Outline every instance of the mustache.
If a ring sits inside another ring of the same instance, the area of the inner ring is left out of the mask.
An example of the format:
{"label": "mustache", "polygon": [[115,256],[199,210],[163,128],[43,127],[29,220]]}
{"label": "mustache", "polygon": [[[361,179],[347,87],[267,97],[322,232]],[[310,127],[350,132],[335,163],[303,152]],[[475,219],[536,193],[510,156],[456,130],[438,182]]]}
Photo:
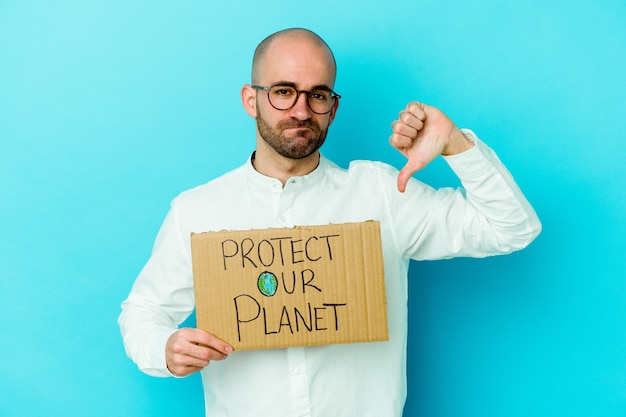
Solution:
{"label": "mustache", "polygon": [[306,127],[311,129],[315,131],[319,131],[319,125],[314,121],[310,119],[304,120],[292,119],[280,121],[277,127],[281,129],[302,128]]}

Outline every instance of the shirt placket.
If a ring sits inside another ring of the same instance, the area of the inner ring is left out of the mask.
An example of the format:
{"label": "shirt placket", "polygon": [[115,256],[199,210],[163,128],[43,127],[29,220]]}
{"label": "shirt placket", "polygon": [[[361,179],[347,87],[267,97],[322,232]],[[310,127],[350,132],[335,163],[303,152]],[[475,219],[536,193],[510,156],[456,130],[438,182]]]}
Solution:
{"label": "shirt placket", "polygon": [[289,386],[293,407],[293,411],[292,415],[295,417],[311,417],[310,388],[308,382],[308,375],[304,347],[288,348],[287,353],[289,369],[289,376],[290,382]]}
{"label": "shirt placket", "polygon": [[296,180],[290,179],[285,185],[281,192],[279,197],[275,220],[280,227],[293,227],[293,204],[294,206],[296,188],[298,184]]}
{"label": "shirt placket", "polygon": [[[292,416],[297,417],[307,417],[311,415],[310,391],[308,380],[308,372],[304,347],[287,348],[287,355],[289,378],[290,382],[289,386],[293,408]],[[287,181],[281,193],[276,213],[276,222],[281,227],[294,227],[294,207],[295,199],[300,183],[297,179],[291,179]]]}

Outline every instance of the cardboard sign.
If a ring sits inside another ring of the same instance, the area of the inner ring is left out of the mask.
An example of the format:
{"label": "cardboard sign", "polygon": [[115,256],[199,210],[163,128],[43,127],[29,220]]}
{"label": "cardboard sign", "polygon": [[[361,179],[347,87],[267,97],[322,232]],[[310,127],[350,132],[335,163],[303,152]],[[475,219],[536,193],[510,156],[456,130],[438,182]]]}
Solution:
{"label": "cardboard sign", "polygon": [[359,223],[256,230],[211,232],[192,234],[191,239],[197,326],[229,343],[237,350],[241,350],[378,341],[388,340],[386,303],[380,227],[378,222],[370,221]]}

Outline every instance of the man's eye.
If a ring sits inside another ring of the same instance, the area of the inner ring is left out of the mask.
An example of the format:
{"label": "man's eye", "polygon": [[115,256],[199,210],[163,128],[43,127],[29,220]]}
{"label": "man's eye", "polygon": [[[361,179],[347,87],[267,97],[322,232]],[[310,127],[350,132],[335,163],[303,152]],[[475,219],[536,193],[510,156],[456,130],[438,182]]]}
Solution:
{"label": "man's eye", "polygon": [[311,98],[317,101],[328,101],[330,98],[330,94],[324,91],[313,91],[309,94]]}
{"label": "man's eye", "polygon": [[274,90],[274,94],[275,94],[278,96],[290,96],[294,94],[294,93],[293,89],[285,88],[277,88]]}

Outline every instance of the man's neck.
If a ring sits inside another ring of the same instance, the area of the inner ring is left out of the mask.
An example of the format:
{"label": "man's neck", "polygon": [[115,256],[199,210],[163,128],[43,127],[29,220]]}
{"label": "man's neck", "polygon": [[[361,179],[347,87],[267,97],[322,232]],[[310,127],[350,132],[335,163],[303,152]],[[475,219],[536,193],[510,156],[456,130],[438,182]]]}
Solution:
{"label": "man's neck", "polygon": [[257,147],[254,160],[252,162],[255,169],[260,173],[266,176],[278,179],[284,186],[288,179],[295,176],[302,176],[311,173],[319,164],[320,154],[318,150],[311,155],[302,159],[291,159],[282,156],[273,151],[268,153],[266,149],[260,149]]}

